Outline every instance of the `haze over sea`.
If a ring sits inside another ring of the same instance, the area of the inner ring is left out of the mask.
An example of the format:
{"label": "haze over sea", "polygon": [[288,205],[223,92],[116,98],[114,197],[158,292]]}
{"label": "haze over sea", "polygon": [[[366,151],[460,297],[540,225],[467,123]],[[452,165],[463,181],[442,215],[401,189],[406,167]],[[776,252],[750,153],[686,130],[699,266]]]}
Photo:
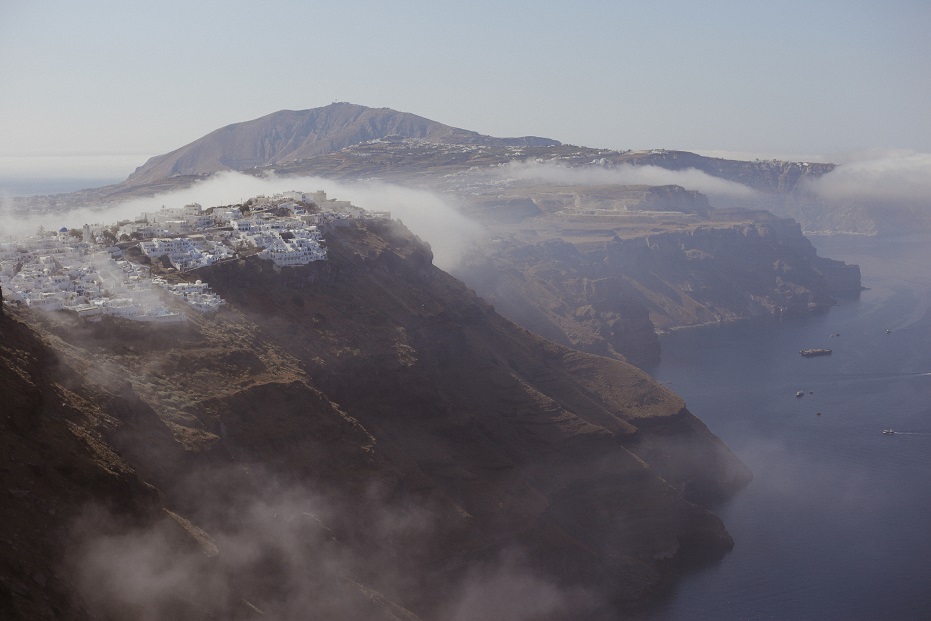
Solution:
{"label": "haze over sea", "polygon": [[44,195],[73,192],[84,189],[97,188],[122,181],[142,162],[149,156],[145,154],[89,154],[87,155],[28,155],[20,156],[0,155],[0,200],[4,197]]}
{"label": "haze over sea", "polygon": [[[754,472],[754,482],[718,511],[735,540],[735,549],[717,565],[686,577],[649,620],[740,619],[752,620],[787,619],[931,619],[931,409],[931,239],[918,236],[898,239],[839,236],[811,238],[821,255],[861,265],[864,290],[858,300],[845,303],[820,316],[773,325],[744,324],[671,333],[662,339],[663,361],[651,372],[685,399],[690,410],[731,447]],[[805,359],[798,350],[814,347],[831,348],[834,355]]]}
{"label": "haze over sea", "polygon": [[30,196],[73,192],[84,189],[95,188],[120,182],[124,178],[96,178],[92,179],[82,178],[8,178],[0,177],[0,196]]}

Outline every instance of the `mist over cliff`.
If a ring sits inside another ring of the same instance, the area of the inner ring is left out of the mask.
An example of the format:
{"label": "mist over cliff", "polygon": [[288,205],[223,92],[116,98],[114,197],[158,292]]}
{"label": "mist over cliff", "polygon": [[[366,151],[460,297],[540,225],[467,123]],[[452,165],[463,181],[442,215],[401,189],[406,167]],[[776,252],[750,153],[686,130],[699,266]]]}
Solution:
{"label": "mist over cliff", "polygon": [[640,151],[601,149],[570,145],[540,137],[496,138],[453,127],[408,113],[341,102],[314,109],[295,111],[285,110],[219,129],[176,150],[152,158],[120,184],[63,195],[37,196],[27,199],[0,198],[0,207],[37,212],[58,212],[78,206],[93,208],[186,186],[218,172],[234,170],[260,175],[269,174],[349,180],[379,179],[401,185],[461,191],[474,184],[475,173],[506,172],[518,177],[578,185],[677,185],[709,195],[713,207],[762,209],[799,221],[804,230],[818,233],[891,234],[929,227],[927,196],[922,179],[927,178],[927,154],[890,149],[837,155],[834,161],[739,160],[664,149]]}
{"label": "mist over cliff", "polygon": [[876,150],[851,154],[830,173],[820,177],[808,179],[801,186],[797,210],[801,211],[800,218],[809,230],[825,232],[839,231],[852,233],[892,235],[906,233],[927,232],[931,227],[931,154],[899,150]]}
{"label": "mist over cliff", "polygon": [[286,619],[318,614],[350,619],[470,618],[493,611],[517,620],[641,607],[686,564],[716,558],[733,544],[709,507],[747,482],[748,471],[686,408],[679,398],[628,364],[559,347],[506,321],[459,282],[433,266],[430,248],[397,222],[373,221],[339,229],[328,238],[328,261],[281,270],[254,256],[197,271],[229,302],[218,314],[160,326],[109,318],[90,324],[67,313],[40,314],[8,306],[1,322],[0,380],[13,408],[0,437],[15,461],[0,474],[13,495],[0,515],[9,565],[0,566],[4,610],[30,618],[56,610],[73,618],[253,618],[260,614]]}

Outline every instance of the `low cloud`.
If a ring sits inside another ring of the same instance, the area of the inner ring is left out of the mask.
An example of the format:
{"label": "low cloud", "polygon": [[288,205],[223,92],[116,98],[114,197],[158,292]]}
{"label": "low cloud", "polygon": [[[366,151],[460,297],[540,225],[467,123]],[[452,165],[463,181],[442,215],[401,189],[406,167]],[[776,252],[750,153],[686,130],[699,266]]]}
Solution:
{"label": "low cloud", "polygon": [[508,178],[524,180],[540,180],[563,185],[677,185],[712,196],[747,199],[756,197],[758,193],[753,189],[742,184],[715,177],[697,169],[671,170],[651,165],[636,166],[624,164],[616,167],[606,167],[593,164],[588,166],[580,167],[568,166],[553,162],[523,161],[513,161],[500,168],[500,174]]}
{"label": "low cloud", "polygon": [[[394,581],[383,550],[374,550],[368,557],[337,541],[326,524],[353,518],[347,510],[341,516],[338,504],[299,487],[284,487],[258,469],[262,491],[253,494],[242,489],[216,493],[195,476],[190,487],[199,489],[201,497],[182,500],[193,511],[194,522],[170,511],[150,526],[129,526],[105,510],[91,509],[75,524],[71,539],[75,543],[68,555],[67,571],[74,577],[80,598],[91,612],[104,618],[162,619],[177,618],[251,618],[262,616],[282,620],[309,618],[367,619],[372,611],[365,589],[352,579],[367,576],[366,563],[384,573],[384,584]],[[420,523],[413,522],[412,531],[420,532]],[[218,481],[217,473],[211,473],[208,480]],[[395,525],[389,534],[396,534],[399,527]]]}
{"label": "low cloud", "polygon": [[319,188],[333,188],[327,193],[343,200],[350,200],[355,205],[371,210],[386,210],[391,212],[393,218],[400,219],[410,230],[430,244],[434,254],[434,264],[445,270],[452,269],[460,262],[468,248],[482,233],[481,225],[463,215],[458,209],[453,199],[425,190],[405,187],[378,181],[371,181],[354,184],[340,184],[316,179]]}
{"label": "low cloud", "polygon": [[807,182],[806,189],[814,193],[820,198],[830,201],[847,201],[881,203],[910,203],[931,201],[931,154],[904,150],[872,150],[844,155],[834,158],[841,163],[831,172]]}
{"label": "low cloud", "polygon": [[390,211],[393,218],[400,219],[413,232],[431,245],[435,264],[443,269],[449,269],[457,263],[473,240],[481,233],[481,227],[460,213],[452,199],[434,192],[377,181],[341,182],[315,177],[282,177],[271,175],[258,177],[227,170],[186,187],[149,197],[133,199],[102,208],[83,208],[60,213],[34,216],[15,214],[7,207],[0,205],[0,236],[33,234],[40,225],[47,229],[78,228],[87,223],[109,224],[122,220],[133,220],[146,211],[156,211],[163,206],[178,207],[195,202],[207,207],[240,203],[251,197],[262,194],[269,195],[289,190],[308,191],[325,190],[330,198],[350,201],[355,205],[371,211]]}
{"label": "low cloud", "polygon": [[551,581],[533,571],[520,553],[510,550],[501,554],[495,562],[474,568],[468,574],[456,592],[452,602],[441,618],[450,621],[472,621],[478,619],[489,621],[538,621],[576,618],[585,614],[581,611],[591,610],[595,601],[591,594],[581,589],[564,589],[556,587]]}
{"label": "low cloud", "polygon": [[435,562],[422,563],[440,544],[435,538],[436,516],[422,507],[388,502],[379,494],[371,493],[363,504],[346,502],[294,485],[283,485],[261,468],[250,467],[251,491],[230,488],[230,480],[240,478],[236,472],[191,474],[190,498],[181,498],[192,519],[165,510],[163,518],[145,526],[127,524],[103,509],[91,508],[73,525],[64,570],[77,588],[81,605],[97,618],[154,620],[176,618],[268,618],[284,621],[310,618],[359,620],[412,618],[400,609],[408,598],[418,600],[426,619],[522,621],[571,618],[574,612],[591,608],[593,600],[578,589],[563,589],[533,570],[518,551],[507,552],[492,561],[476,564],[451,585],[446,577],[433,574]]}

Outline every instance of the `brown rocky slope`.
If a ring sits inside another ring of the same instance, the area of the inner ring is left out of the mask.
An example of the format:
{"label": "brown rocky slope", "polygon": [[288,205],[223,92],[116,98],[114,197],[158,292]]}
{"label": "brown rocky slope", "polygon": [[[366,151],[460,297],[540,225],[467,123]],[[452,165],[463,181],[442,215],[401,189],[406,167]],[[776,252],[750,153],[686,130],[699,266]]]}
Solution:
{"label": "brown rocky slope", "polygon": [[[329,617],[380,619],[476,618],[491,610],[513,610],[512,618],[558,618],[642,605],[686,563],[724,554],[732,543],[719,520],[703,506],[736,491],[749,478],[746,469],[685,407],[680,399],[628,364],[559,347],[507,322],[459,282],[432,266],[430,249],[395,222],[359,224],[329,236],[329,261],[282,271],[257,258],[215,266],[197,273],[230,302],[217,317],[197,317],[182,326],[146,326],[113,321],[85,324],[65,314],[3,319],[0,365],[4,394],[23,395],[5,404],[3,450],[13,458],[0,472],[9,501],[0,514],[7,537],[0,577],[0,609],[14,618],[259,618],[300,618],[310,610]],[[533,586],[539,597],[494,599],[494,587],[512,581]]]}

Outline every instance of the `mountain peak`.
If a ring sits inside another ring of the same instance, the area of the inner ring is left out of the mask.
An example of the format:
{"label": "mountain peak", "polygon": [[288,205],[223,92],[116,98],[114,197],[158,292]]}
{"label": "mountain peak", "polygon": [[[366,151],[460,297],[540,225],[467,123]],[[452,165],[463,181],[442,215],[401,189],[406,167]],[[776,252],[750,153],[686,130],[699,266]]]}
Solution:
{"label": "mountain peak", "polygon": [[128,178],[130,185],[142,184],[177,176],[209,174],[223,170],[243,170],[297,160],[338,150],[359,143],[391,137],[420,140],[429,143],[498,146],[539,146],[558,145],[558,141],[537,137],[497,138],[450,126],[415,115],[386,108],[372,108],[346,102],[335,102],[326,106],[304,110],[281,110],[259,118],[226,126],[172,152],[151,158]]}

